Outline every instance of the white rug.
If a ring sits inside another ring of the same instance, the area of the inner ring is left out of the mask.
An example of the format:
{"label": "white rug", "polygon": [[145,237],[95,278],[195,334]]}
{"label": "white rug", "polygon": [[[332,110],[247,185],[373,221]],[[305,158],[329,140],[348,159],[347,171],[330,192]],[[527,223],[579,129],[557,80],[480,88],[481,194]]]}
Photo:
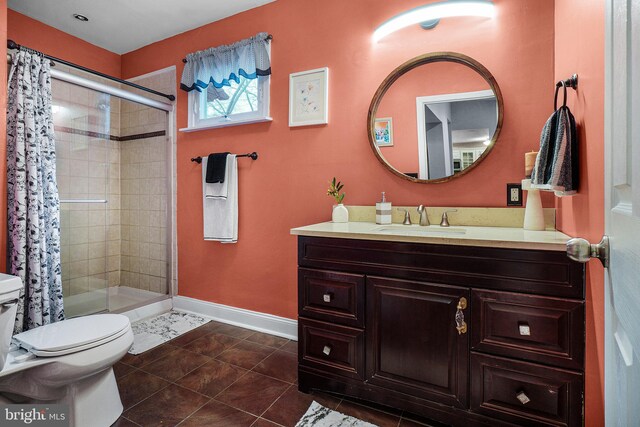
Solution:
{"label": "white rug", "polygon": [[134,342],[129,351],[130,354],[136,355],[142,353],[181,335],[202,325],[209,322],[211,320],[192,314],[173,311],[145,320],[132,323],[132,330],[134,334]]}
{"label": "white rug", "polygon": [[377,427],[374,425],[361,420],[354,417],[348,416],[325,407],[313,401],[307,411],[298,422],[295,427]]}

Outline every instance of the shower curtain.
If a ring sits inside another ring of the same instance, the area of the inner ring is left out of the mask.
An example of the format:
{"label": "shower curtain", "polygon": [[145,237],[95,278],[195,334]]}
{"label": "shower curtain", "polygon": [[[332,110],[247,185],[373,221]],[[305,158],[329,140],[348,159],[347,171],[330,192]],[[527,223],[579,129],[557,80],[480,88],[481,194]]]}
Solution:
{"label": "shower curtain", "polygon": [[16,333],[64,319],[63,297],[61,277],[59,199],[56,181],[56,161],[52,104],[50,62],[38,53],[24,48],[13,55],[8,85],[7,149],[9,273],[21,277],[24,287],[20,295],[14,331]]}

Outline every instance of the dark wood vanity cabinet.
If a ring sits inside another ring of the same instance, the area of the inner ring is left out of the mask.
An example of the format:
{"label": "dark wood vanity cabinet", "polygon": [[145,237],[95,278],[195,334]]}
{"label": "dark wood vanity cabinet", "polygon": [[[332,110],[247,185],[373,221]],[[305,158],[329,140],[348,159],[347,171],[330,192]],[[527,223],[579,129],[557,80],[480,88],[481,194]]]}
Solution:
{"label": "dark wood vanity cabinet", "polygon": [[377,277],[366,278],[367,314],[366,378],[369,383],[433,401],[462,408],[467,407],[467,384],[469,356],[469,343],[467,335],[458,333],[455,327],[456,307],[462,298],[468,301],[470,290],[459,287]]}
{"label": "dark wood vanity cabinet", "polygon": [[583,405],[585,312],[584,303],[584,266],[569,260],[562,251],[549,251],[390,242],[299,236],[299,388],[303,391],[316,389],[340,393],[413,412],[448,425],[461,426],[581,426]]}

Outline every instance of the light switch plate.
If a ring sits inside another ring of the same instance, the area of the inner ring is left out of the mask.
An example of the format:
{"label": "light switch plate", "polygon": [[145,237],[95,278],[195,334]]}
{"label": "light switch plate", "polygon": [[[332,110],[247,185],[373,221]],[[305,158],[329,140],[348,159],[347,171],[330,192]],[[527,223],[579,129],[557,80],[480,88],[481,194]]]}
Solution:
{"label": "light switch plate", "polygon": [[507,183],[507,206],[523,206],[522,195],[522,187],[520,183]]}

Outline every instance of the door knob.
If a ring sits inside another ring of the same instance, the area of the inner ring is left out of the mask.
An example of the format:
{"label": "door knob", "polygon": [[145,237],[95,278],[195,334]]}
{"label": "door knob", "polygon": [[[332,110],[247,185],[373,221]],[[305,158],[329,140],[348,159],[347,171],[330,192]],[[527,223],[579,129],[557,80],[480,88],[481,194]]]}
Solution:
{"label": "door knob", "polygon": [[569,240],[566,245],[568,258],[583,263],[587,262],[592,258],[598,258],[602,263],[605,268],[609,268],[609,237],[604,235],[599,244],[591,244],[588,240],[581,238],[574,238]]}

